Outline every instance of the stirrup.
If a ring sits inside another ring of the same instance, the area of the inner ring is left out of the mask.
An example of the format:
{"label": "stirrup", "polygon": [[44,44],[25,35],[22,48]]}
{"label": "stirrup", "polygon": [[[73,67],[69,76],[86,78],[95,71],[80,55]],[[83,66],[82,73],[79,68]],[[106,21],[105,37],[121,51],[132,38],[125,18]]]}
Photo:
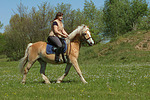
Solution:
{"label": "stirrup", "polygon": [[62,53],[62,54],[62,58],[64,63],[67,63],[67,56],[63,54],[65,53]]}
{"label": "stirrup", "polygon": [[63,58],[63,62],[66,63],[67,63],[67,56],[64,56]]}
{"label": "stirrup", "polygon": [[55,55],[55,62],[57,63],[61,61],[61,60],[58,55]]}
{"label": "stirrup", "polygon": [[59,58],[54,60],[56,61],[54,62],[58,63],[62,60]]}

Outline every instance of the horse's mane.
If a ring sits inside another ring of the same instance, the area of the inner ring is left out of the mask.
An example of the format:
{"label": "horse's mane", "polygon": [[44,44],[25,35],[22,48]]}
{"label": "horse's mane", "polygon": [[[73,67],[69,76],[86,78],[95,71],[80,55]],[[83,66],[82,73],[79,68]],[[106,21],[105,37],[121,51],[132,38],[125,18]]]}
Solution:
{"label": "horse's mane", "polygon": [[81,34],[81,32],[83,28],[85,25],[83,23],[82,25],[77,27],[74,31],[69,34],[67,39],[72,40],[77,34]]}

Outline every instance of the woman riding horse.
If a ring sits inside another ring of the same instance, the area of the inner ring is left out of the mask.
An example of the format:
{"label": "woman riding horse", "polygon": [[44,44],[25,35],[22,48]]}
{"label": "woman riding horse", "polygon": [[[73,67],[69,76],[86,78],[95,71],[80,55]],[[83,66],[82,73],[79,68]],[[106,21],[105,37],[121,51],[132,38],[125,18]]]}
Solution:
{"label": "woman riding horse", "polygon": [[52,23],[51,27],[52,25],[51,29],[52,29],[47,40],[51,43],[57,47],[57,49],[55,53],[55,61],[56,63],[61,61],[59,58],[60,53],[63,53],[63,49],[62,42],[61,43],[62,38],[67,38],[68,36],[67,32],[65,31],[63,25],[62,21],[63,17],[63,13],[59,12],[55,15],[57,16],[55,18],[52,22]]}
{"label": "woman riding horse", "polygon": [[[60,77],[57,79],[57,83],[61,83],[63,79],[67,76],[72,65],[74,67],[80,78],[83,83],[87,83],[83,76],[81,71],[79,67],[78,60],[77,60],[78,58],[81,45],[81,40],[84,39],[85,39],[88,44],[92,46],[93,44],[94,46],[94,42],[91,36],[89,29],[86,25],[80,25],[82,26],[78,26],[74,31],[70,33],[66,39],[67,47],[66,53],[67,57],[67,63],[64,74]],[[55,55],[53,54],[48,54],[46,53],[46,49],[47,43],[42,41],[38,41],[40,42],[30,43],[29,43],[25,51],[25,55],[24,56],[20,61],[19,67],[21,72],[23,75],[22,83],[25,84],[27,74],[31,68],[33,64],[37,61],[41,64],[40,73],[42,77],[45,82],[45,83],[50,84],[50,82],[46,75],[45,74],[46,65],[47,63],[56,64],[55,57]],[[60,61],[58,64],[62,64]],[[88,54],[87,55],[88,57]]]}

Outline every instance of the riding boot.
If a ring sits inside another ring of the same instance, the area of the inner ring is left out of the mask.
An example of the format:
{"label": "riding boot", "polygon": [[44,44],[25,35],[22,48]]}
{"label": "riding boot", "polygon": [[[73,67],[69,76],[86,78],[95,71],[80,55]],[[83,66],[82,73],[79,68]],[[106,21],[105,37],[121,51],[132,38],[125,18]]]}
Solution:
{"label": "riding boot", "polygon": [[67,63],[67,59],[65,55],[64,54],[63,52],[62,54],[63,62],[66,63]]}
{"label": "riding boot", "polygon": [[67,59],[65,55],[64,54],[65,45],[64,41],[66,41],[62,38],[60,38],[60,40],[62,43],[62,49],[61,50],[63,51],[61,51],[63,62],[66,63],[67,61]]}
{"label": "riding boot", "polygon": [[56,50],[55,55],[55,62],[57,63],[61,61],[59,58],[61,52],[61,48],[59,46]]}

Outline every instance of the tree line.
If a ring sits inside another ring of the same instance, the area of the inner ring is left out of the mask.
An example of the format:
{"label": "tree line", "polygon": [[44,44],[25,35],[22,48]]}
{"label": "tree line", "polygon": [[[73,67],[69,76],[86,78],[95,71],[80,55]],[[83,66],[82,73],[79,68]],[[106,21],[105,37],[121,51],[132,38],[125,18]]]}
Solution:
{"label": "tree line", "polygon": [[92,1],[93,0],[89,1],[85,0],[84,6],[83,10],[79,9],[73,10],[75,9],[72,9],[70,4],[63,4],[65,3],[58,4],[55,7],[46,2],[39,5],[37,10],[34,6],[29,12],[29,9],[22,4],[20,4],[17,8],[18,12],[13,15],[12,16],[10,20],[9,25],[5,26],[5,31],[3,35],[4,35],[5,39],[5,44],[4,49],[5,47],[5,53],[9,58],[13,60],[17,60],[21,58],[24,54],[24,52],[28,43],[32,42],[33,43],[39,41],[46,41],[46,40],[51,29],[51,22],[54,18],[57,12],[62,12],[64,15],[63,24],[64,22],[65,29],[67,33],[71,33],[76,27],[82,24],[85,24],[89,26],[91,32],[93,37],[96,44],[100,42],[103,38],[108,37],[114,38],[121,35],[125,34],[125,33],[133,30],[144,29],[149,29],[150,27],[150,10],[148,7],[148,3],[144,0],[105,0],[105,3],[103,8],[96,8],[96,7]]}

